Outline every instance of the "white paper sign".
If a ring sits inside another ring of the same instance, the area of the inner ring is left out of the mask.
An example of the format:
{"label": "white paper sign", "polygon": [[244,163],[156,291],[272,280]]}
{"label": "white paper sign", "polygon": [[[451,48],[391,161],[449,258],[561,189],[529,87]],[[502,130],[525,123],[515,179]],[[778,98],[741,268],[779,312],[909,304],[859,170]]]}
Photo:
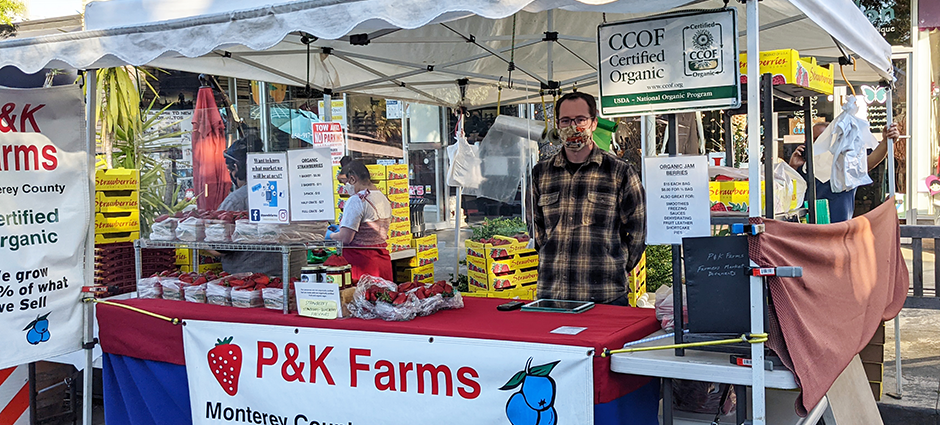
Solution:
{"label": "white paper sign", "polygon": [[247,423],[246,415],[268,416],[264,423],[307,424],[394,424],[403,423],[469,425],[490,424],[594,424],[593,358],[588,347],[420,335],[188,320],[182,331],[193,424]]}
{"label": "white paper sign", "polygon": [[291,212],[291,221],[332,221],[336,218],[333,203],[331,154],[329,148],[308,148],[288,151]]}
{"label": "white paper sign", "polygon": [[304,316],[325,319],[334,319],[342,316],[342,309],[340,303],[340,294],[339,286],[333,283],[296,282],[295,286],[298,314]]}
{"label": "white paper sign", "polygon": [[601,114],[608,117],[646,114],[655,112],[704,110],[739,107],[740,103],[740,87],[738,62],[736,10],[732,8],[724,11],[678,14],[667,17],[629,21],[600,25],[598,31],[600,98]]}
{"label": "white paper sign", "polygon": [[249,218],[251,222],[264,223],[288,223],[290,218],[289,209],[288,164],[286,153],[266,153],[264,154],[248,154],[247,162],[248,170],[248,186]]}
{"label": "white paper sign", "polygon": [[[342,99],[331,99],[332,107],[332,113],[330,121],[340,123],[342,128],[346,130],[347,125],[345,94]],[[325,121],[324,104],[321,99],[318,103],[318,110],[321,111],[321,116]]]}
{"label": "white paper sign", "polygon": [[403,108],[401,100],[392,100],[386,99],[386,119],[401,119],[403,115]]}
{"label": "white paper sign", "polygon": [[76,86],[23,90],[0,89],[0,220],[0,318],[4,325],[0,329],[3,344],[0,350],[0,369],[49,358],[81,349],[83,319],[80,298],[84,279],[83,275],[86,233],[90,225],[90,201],[84,121],[84,103],[81,89]]}
{"label": "white paper sign", "polygon": [[329,147],[331,152],[332,166],[340,166],[340,161],[344,155],[346,145],[343,131],[339,123],[333,122],[327,123],[312,123],[312,145],[315,147]]}
{"label": "white paper sign", "polygon": [[646,169],[647,219],[647,245],[680,244],[683,237],[710,236],[710,222],[707,156],[679,156],[677,157],[653,157],[645,159]]}

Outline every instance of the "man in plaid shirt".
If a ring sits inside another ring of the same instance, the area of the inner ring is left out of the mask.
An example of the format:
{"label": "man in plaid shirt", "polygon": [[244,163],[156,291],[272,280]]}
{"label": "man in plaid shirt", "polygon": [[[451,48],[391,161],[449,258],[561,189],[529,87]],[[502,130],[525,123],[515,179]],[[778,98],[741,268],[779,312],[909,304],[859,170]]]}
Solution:
{"label": "man in plaid shirt", "polygon": [[595,98],[588,94],[573,91],[560,98],[555,106],[559,135],[564,144],[564,149],[552,157],[538,163],[533,170],[534,231],[540,257],[538,283],[538,298],[590,301],[627,306],[627,275],[638,262],[645,249],[646,226],[645,193],[639,177],[631,165],[622,159],[603,151],[594,144],[592,135],[597,126]]}

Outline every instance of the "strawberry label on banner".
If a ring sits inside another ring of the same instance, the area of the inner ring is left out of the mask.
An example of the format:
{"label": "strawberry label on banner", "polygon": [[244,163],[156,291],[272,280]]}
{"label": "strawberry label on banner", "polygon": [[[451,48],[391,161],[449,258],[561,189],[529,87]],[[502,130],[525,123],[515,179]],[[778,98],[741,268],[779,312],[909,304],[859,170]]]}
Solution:
{"label": "strawberry label on banner", "polygon": [[[202,321],[188,321],[182,332],[193,424],[215,424],[233,422],[308,424],[320,423],[365,424],[372,423],[524,424],[593,423],[593,363],[589,347],[580,347],[491,340],[399,334]],[[359,406],[375,406],[366,410]]]}
{"label": "strawberry label on banner", "polygon": [[82,323],[80,292],[84,284],[83,269],[84,245],[90,218],[89,176],[85,151],[84,106],[81,89],[77,85],[45,89],[0,89],[0,316],[6,325],[0,331],[4,344],[0,351],[0,368],[36,361],[81,349]]}

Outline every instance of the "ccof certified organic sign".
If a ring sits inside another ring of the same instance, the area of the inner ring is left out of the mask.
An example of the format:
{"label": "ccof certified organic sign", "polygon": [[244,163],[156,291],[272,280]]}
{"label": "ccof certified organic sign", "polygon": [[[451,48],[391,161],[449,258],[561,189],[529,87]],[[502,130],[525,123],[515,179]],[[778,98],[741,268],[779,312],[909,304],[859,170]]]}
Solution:
{"label": "ccof certified organic sign", "polygon": [[738,73],[737,22],[735,8],[715,12],[671,15],[671,16],[606,24],[598,27],[599,70],[601,114],[608,117],[644,114],[655,112],[677,112],[735,107],[740,106],[740,86]]}
{"label": "ccof certified organic sign", "polygon": [[708,165],[706,156],[680,156],[678,157],[660,157],[646,158],[647,228],[647,245],[680,244],[683,237],[710,236],[709,190],[708,183]]}

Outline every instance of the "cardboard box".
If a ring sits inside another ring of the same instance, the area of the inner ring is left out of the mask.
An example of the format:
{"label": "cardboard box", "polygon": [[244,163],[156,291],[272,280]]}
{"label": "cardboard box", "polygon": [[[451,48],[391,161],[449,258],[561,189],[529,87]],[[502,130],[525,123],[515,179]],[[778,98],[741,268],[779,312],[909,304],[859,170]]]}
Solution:
{"label": "cardboard box", "polygon": [[528,301],[535,300],[537,295],[537,290],[536,285],[532,284],[508,290],[495,291],[481,290],[474,290],[475,286],[471,285],[469,292],[462,292],[461,295],[465,297],[485,298],[512,299],[523,301]]}
{"label": "cardboard box", "polygon": [[397,223],[406,221],[410,221],[410,208],[406,207],[402,208],[392,209],[391,223]]}
{"label": "cardboard box", "polygon": [[492,291],[506,290],[521,287],[527,284],[536,283],[538,278],[538,273],[537,269],[532,269],[528,270],[522,270],[500,275],[496,275],[486,274],[468,270],[468,278],[476,282],[476,286],[483,289],[485,284],[485,290]]}
{"label": "cardboard box", "polygon": [[97,245],[113,243],[132,242],[140,238],[138,230],[133,232],[100,233],[96,233],[95,238],[95,244]]}
{"label": "cardboard box", "polygon": [[438,249],[438,240],[436,234],[432,234],[420,238],[416,238],[412,240],[412,245],[416,250],[419,253],[433,249]]}
{"label": "cardboard box", "polygon": [[175,260],[174,264],[179,265],[187,265],[192,263],[191,250],[186,248],[177,248],[175,251]]}
{"label": "cardboard box", "polygon": [[336,185],[335,195],[337,195],[340,197],[347,198],[353,194],[351,194],[346,192],[345,187],[345,185],[338,182],[334,182],[335,187]]}
{"label": "cardboard box", "polygon": [[404,250],[411,249],[411,237],[410,232],[408,235],[400,236],[387,239],[387,249],[391,252],[395,252]]}
{"label": "cardboard box", "polygon": [[408,179],[399,179],[397,180],[388,180],[385,182],[387,187],[387,192],[384,192],[388,195],[403,194],[409,194],[409,188]]}
{"label": "cardboard box", "polygon": [[96,191],[95,196],[95,212],[111,212],[138,211],[140,206],[139,201],[139,192],[135,190],[124,190],[120,191]]}
{"label": "cardboard box", "polygon": [[334,198],[335,204],[334,203],[334,208],[338,210],[342,210],[344,209],[349,198],[345,198],[337,197],[339,198]]}
{"label": "cardboard box", "polygon": [[342,167],[340,166],[332,166],[332,175],[334,179],[335,180],[336,180],[338,175],[340,172]]}
{"label": "cardboard box", "polygon": [[[210,264],[200,264],[198,267],[198,273],[205,273],[209,271],[222,272],[222,263],[212,263]],[[192,271],[192,265],[180,265],[179,268],[181,272],[188,273]]]}
{"label": "cardboard box", "polygon": [[416,256],[409,259],[408,263],[407,263],[409,267],[420,267],[429,265],[433,265],[434,262],[438,261],[438,249],[426,251],[417,254]]}
{"label": "cardboard box", "polygon": [[408,235],[410,239],[411,231],[411,225],[410,221],[403,221],[399,222],[391,223],[389,227],[389,237],[399,237]]}
{"label": "cardboard box", "polygon": [[628,274],[628,288],[631,293],[637,293],[637,297],[646,292],[647,268],[645,251],[636,267]]}
{"label": "cardboard box", "polygon": [[393,165],[388,165],[385,167],[386,171],[386,180],[408,179],[408,164],[395,164]]}
{"label": "cardboard box", "polygon": [[139,218],[139,212],[135,210],[133,211],[96,213],[95,222],[95,233],[139,232],[140,227]]}
{"label": "cardboard box", "polygon": [[384,165],[371,164],[366,166],[370,173],[370,179],[373,181],[383,181],[387,179],[386,174],[386,166]]}
{"label": "cardboard box", "polygon": [[[816,92],[828,95],[833,94],[834,82],[834,72],[832,67],[823,67],[816,64],[815,58],[801,58],[796,50],[790,49],[764,51],[759,53],[760,74],[769,73],[773,75],[773,85],[791,84],[806,88]],[[748,63],[748,58],[746,54],[741,54],[739,58],[739,66],[742,83],[747,83],[746,79]]]}
{"label": "cardboard box", "polygon": [[482,243],[469,240],[465,241],[465,245],[467,249],[467,257],[490,258],[496,259],[507,258],[517,253],[526,249],[527,243],[520,242],[513,238],[501,236],[495,236],[494,238],[508,241],[510,243],[503,245],[482,244]]}
{"label": "cardboard box", "polygon": [[434,273],[434,264],[429,264],[418,267],[412,267],[399,270],[395,274],[396,282],[401,283],[405,282],[418,281],[429,278],[429,277],[433,279]]}
{"label": "cardboard box", "polygon": [[406,201],[407,202],[401,202],[389,200],[390,201],[390,205],[393,210],[398,209],[409,209],[410,211],[410,203]]}
{"label": "cardboard box", "polygon": [[379,181],[377,182],[373,182],[380,192],[386,195],[388,195],[387,182],[385,181]]}
{"label": "cardboard box", "polygon": [[130,190],[139,191],[139,172],[135,169],[108,169],[106,170],[100,170],[96,171],[95,182],[95,191]]}
{"label": "cardboard box", "polygon": [[402,203],[407,204],[409,203],[410,197],[408,193],[397,193],[395,194],[388,194],[387,196],[390,202]]}

